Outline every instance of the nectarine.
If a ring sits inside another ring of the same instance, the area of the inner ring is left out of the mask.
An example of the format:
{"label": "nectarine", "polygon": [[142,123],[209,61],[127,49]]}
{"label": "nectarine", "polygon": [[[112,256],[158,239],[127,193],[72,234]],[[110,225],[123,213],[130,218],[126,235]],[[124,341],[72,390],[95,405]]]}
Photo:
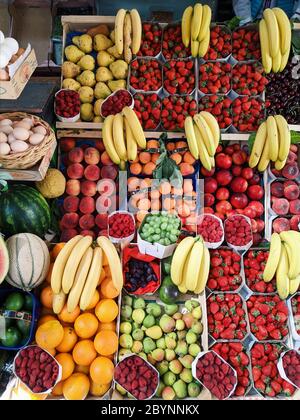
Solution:
{"label": "nectarine", "polygon": [[84,168],[82,164],[78,163],[72,163],[67,169],[67,174],[70,179],[81,179],[83,176],[84,172]]}
{"label": "nectarine", "polygon": [[84,158],[84,154],[83,150],[79,147],[74,147],[68,154],[68,158],[71,163],[78,163],[82,162],[83,158]]}
{"label": "nectarine", "polygon": [[92,197],[88,196],[87,197],[83,197],[80,201],[79,209],[81,213],[86,214],[90,214],[94,212],[95,210],[95,201]]}
{"label": "nectarine", "polygon": [[98,150],[96,148],[92,147],[88,147],[84,152],[84,159],[87,164],[91,164],[96,165],[100,162],[100,154]]}
{"label": "nectarine", "polygon": [[81,183],[81,192],[84,196],[88,196],[91,197],[95,195],[97,191],[97,187],[95,182],[86,180]]}
{"label": "nectarine", "polygon": [[80,182],[77,180],[75,180],[71,179],[73,180],[68,180],[66,184],[66,192],[67,194],[72,196],[76,196],[80,194]]}

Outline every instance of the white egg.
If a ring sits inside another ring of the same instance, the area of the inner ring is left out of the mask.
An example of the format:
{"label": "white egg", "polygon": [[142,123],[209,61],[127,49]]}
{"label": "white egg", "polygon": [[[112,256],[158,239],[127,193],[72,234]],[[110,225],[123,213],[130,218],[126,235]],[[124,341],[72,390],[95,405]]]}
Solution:
{"label": "white egg", "polygon": [[1,132],[0,133],[0,143],[6,143],[8,140],[7,135],[5,133]]}
{"label": "white egg", "polygon": [[17,41],[14,38],[8,37],[4,39],[3,44],[5,46],[11,51],[11,55],[17,54],[17,53],[19,49],[19,45]]}
{"label": "white egg", "polygon": [[34,127],[32,131],[35,133],[39,133],[44,135],[42,136],[45,136],[47,132],[47,131],[43,126],[39,125],[35,127]]}
{"label": "white egg", "polygon": [[31,125],[27,122],[21,121],[17,123],[14,127],[16,128],[20,127],[18,128],[23,128],[29,131],[31,129]]}
{"label": "white egg", "polygon": [[30,131],[25,129],[25,128],[18,127],[13,129],[13,134],[16,138],[18,140],[24,141],[28,139],[29,138],[29,134],[28,131]]}
{"label": "white egg", "polygon": [[5,39],[4,35],[2,31],[0,31],[0,44],[3,43],[4,39]]}
{"label": "white egg", "polygon": [[2,125],[4,126],[0,126],[0,132],[2,132],[8,135],[9,134],[13,132],[13,127],[9,125]]}
{"label": "white egg", "polygon": [[17,140],[11,132],[8,136],[8,143],[10,144],[16,141],[17,141]]}
{"label": "white egg", "polygon": [[12,125],[13,123],[13,121],[9,119],[5,118],[7,119],[0,120],[0,126],[5,125]]}
{"label": "white egg", "polygon": [[11,146],[11,150],[15,153],[20,153],[26,151],[29,147],[29,146],[26,142],[22,141],[16,141],[12,143],[11,142],[10,148]]}
{"label": "white egg", "polygon": [[23,121],[21,122],[25,122],[29,124],[30,124],[31,128],[34,124],[34,123],[33,119],[29,118],[25,118],[21,120]]}
{"label": "white egg", "polygon": [[5,68],[8,64],[12,56],[10,49],[2,43],[1,45],[0,43],[0,68]]}
{"label": "white egg", "polygon": [[40,133],[35,133],[31,135],[29,139],[29,143],[33,145],[37,145],[41,143],[43,141],[44,137],[44,135]]}
{"label": "white egg", "polygon": [[8,155],[10,153],[11,149],[8,143],[0,143],[0,155]]}

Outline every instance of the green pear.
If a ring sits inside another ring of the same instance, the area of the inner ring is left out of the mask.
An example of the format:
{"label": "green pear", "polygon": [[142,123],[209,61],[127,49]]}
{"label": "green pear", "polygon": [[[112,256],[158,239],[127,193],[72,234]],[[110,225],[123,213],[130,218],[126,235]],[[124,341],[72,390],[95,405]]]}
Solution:
{"label": "green pear", "polygon": [[155,340],[157,340],[162,337],[163,334],[162,329],[158,326],[153,326],[151,327],[146,329],[146,332],[145,332],[147,336]]}

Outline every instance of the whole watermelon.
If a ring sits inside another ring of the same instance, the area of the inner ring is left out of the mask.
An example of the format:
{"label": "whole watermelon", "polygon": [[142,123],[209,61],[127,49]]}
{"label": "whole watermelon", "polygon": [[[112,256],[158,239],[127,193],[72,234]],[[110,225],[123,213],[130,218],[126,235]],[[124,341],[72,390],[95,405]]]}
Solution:
{"label": "whole watermelon", "polygon": [[50,227],[51,217],[50,207],[44,197],[35,189],[29,186],[20,184],[12,184],[14,185],[9,185],[7,190],[0,193],[0,231],[7,236],[10,236],[19,233],[31,233],[43,238]]}

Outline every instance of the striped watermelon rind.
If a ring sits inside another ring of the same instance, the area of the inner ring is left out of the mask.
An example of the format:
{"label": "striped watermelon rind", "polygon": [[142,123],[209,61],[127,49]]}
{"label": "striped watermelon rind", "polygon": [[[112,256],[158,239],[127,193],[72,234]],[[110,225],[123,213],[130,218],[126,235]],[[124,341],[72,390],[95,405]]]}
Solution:
{"label": "striped watermelon rind", "polygon": [[50,227],[51,221],[51,213],[49,205],[43,196],[35,189],[29,186],[19,184],[21,185],[11,185],[8,191],[0,193],[0,206],[1,210],[0,215],[0,230],[7,236],[25,232],[35,234],[43,239],[43,237]]}
{"label": "striped watermelon rind", "polygon": [[3,282],[7,275],[9,268],[9,257],[7,248],[5,243],[0,233],[0,284]]}

